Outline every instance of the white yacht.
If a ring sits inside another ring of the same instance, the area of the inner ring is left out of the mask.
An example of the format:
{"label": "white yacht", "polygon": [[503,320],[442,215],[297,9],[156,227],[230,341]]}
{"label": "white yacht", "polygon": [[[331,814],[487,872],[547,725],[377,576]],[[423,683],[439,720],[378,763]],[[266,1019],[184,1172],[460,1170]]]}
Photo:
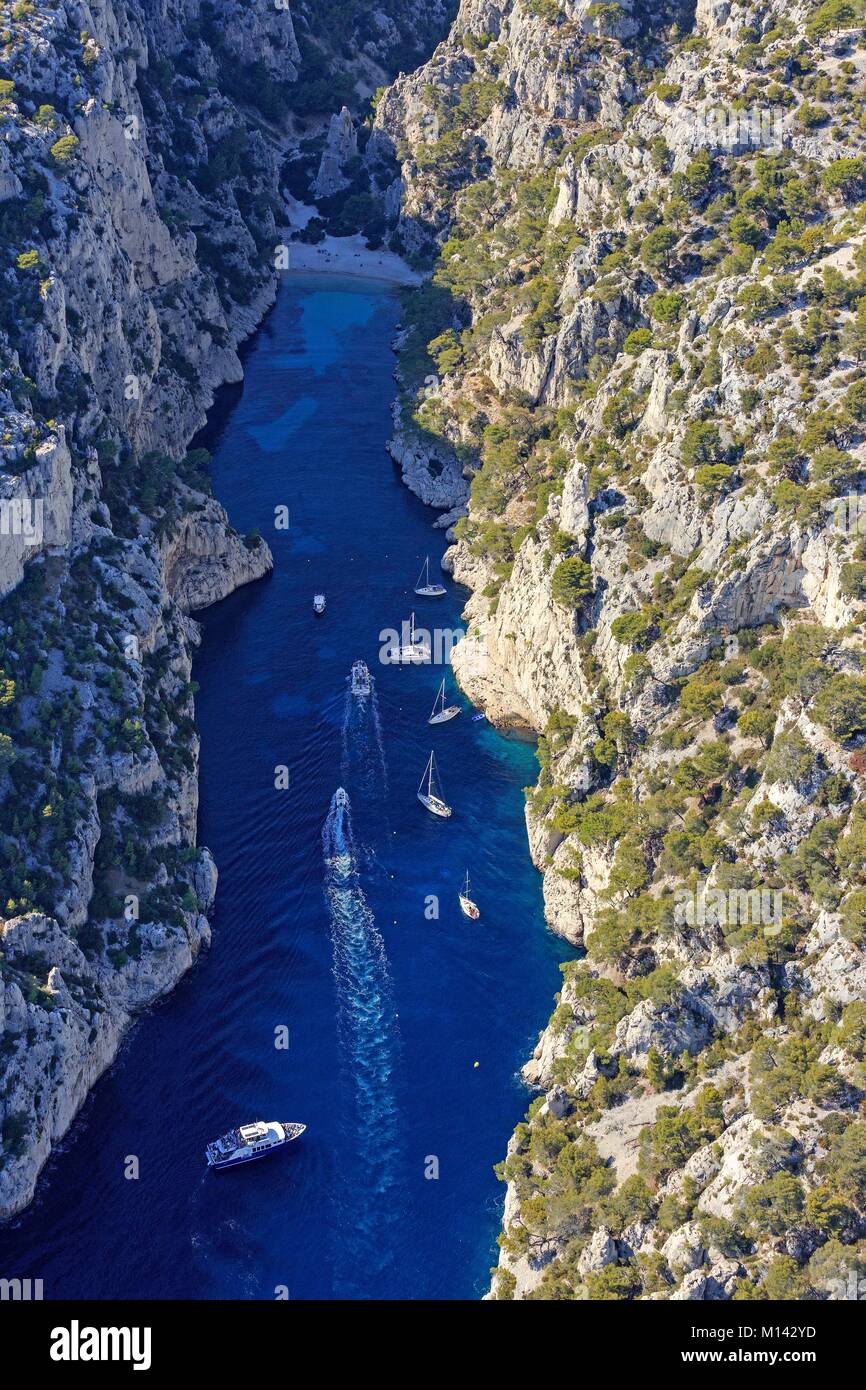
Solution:
{"label": "white yacht", "polygon": [[430,757],[420,784],[417,794],[419,801],[433,814],[442,818],[449,818],[452,814],[452,809],[444,800],[440,794],[441,788],[438,783],[438,776],[433,752],[431,751]]}
{"label": "white yacht", "polygon": [[264,1157],[285,1147],[299,1137],[307,1129],[304,1124],[293,1122],[270,1122],[257,1121],[237,1127],[206,1146],[207,1167],[218,1170],[235,1166]]}
{"label": "white yacht", "polygon": [[429,565],[429,555],[425,560],[424,566],[414,589],[415,594],[422,597],[430,598],[443,597],[447,591],[443,585],[430,582]]}
{"label": "white yacht", "polygon": [[313,602],[314,612],[318,615],[324,614],[326,607],[326,599],[324,594],[315,594]]}
{"label": "white yacht", "polygon": [[461,713],[461,707],[457,705],[445,705],[445,679],[443,678],[430,716],[427,723],[435,726],[449,721]]}

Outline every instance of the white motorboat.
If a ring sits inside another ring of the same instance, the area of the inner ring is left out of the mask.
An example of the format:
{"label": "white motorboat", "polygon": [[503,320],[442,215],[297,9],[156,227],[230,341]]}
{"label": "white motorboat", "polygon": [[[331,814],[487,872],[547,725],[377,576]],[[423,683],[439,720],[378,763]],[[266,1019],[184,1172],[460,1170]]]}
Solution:
{"label": "white motorboat", "polygon": [[242,1125],[208,1144],[205,1151],[208,1167],[218,1170],[236,1166],[264,1157],[285,1147],[299,1137],[307,1129],[304,1124],[293,1122],[268,1122],[257,1121]]}
{"label": "white motorboat", "polygon": [[324,594],[315,594],[313,602],[314,612],[318,615],[324,614],[326,607],[326,599]]}
{"label": "white motorboat", "polygon": [[372,687],[372,678],[365,662],[359,660],[354,662],[351,671],[351,689],[352,695],[358,698],[364,698],[370,695]]}

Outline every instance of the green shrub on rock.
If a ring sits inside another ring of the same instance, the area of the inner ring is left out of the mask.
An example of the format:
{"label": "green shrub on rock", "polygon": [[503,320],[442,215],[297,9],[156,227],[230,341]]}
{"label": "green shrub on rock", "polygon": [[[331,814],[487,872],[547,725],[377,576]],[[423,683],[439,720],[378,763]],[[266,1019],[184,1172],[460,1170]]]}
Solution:
{"label": "green shrub on rock", "polygon": [[844,742],[866,731],[866,678],[839,674],[828,680],[813,701],[811,712],[815,719],[837,739]]}
{"label": "green shrub on rock", "polygon": [[80,143],[79,138],[72,134],[68,134],[59,138],[50,148],[50,154],[54,162],[60,169],[64,170],[70,167],[76,158]]}
{"label": "green shrub on rock", "polygon": [[591,566],[579,557],[570,557],[560,561],[553,572],[551,583],[551,593],[555,601],[568,608],[577,610],[593,593],[593,575]]}

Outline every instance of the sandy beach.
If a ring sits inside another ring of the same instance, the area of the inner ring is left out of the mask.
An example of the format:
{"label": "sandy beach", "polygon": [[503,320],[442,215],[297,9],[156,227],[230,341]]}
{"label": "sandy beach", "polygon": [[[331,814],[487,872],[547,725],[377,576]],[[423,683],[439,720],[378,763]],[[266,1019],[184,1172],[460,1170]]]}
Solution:
{"label": "sandy beach", "polygon": [[[315,245],[293,240],[288,243],[288,273],[313,271],[377,279],[403,285],[419,285],[424,277],[411,269],[403,259],[384,247],[371,251],[366,245],[362,235],[357,234],[350,237],[327,236]],[[311,216],[315,215],[315,209],[292,199],[287,199],[291,213],[291,224],[293,228],[305,227]]]}

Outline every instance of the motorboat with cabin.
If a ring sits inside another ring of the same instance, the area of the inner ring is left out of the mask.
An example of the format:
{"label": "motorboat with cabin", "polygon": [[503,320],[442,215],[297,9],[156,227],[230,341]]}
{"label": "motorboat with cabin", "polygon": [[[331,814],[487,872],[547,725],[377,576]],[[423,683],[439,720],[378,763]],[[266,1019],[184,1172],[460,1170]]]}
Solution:
{"label": "motorboat with cabin", "polygon": [[233,1167],[265,1157],[285,1147],[299,1137],[306,1129],[306,1125],[295,1122],[270,1122],[256,1121],[233,1129],[208,1145],[205,1151],[208,1167],[217,1170]]}
{"label": "motorboat with cabin", "polygon": [[372,679],[369,669],[363,660],[354,661],[351,671],[351,689],[352,695],[358,698],[365,698],[371,694],[372,686]]}

